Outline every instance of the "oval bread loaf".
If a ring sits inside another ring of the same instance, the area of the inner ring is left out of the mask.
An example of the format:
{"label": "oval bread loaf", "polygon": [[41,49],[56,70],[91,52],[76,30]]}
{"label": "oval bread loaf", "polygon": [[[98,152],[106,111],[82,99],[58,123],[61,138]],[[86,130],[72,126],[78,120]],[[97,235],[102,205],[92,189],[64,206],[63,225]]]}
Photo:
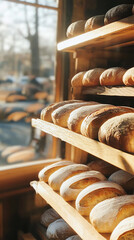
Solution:
{"label": "oval bread loaf", "polygon": [[106,70],[103,68],[93,68],[95,69],[91,69],[84,74],[82,82],[83,86],[96,86],[100,85],[100,75]]}
{"label": "oval bread loaf", "polygon": [[78,100],[67,100],[69,101],[64,101],[56,103],[51,104],[43,109],[42,109],[40,117],[41,119],[49,122],[52,122],[52,118],[51,115],[54,110],[58,108],[67,104],[71,104],[71,103],[73,104],[75,102],[82,102]]}
{"label": "oval bread loaf", "polygon": [[70,237],[65,240],[82,240],[78,235],[74,235]]}
{"label": "oval bread loaf", "polygon": [[85,117],[81,124],[81,128],[80,130],[81,134],[87,137],[89,137],[93,139],[98,139],[98,132],[101,125],[107,120],[115,116],[117,116],[125,113],[134,112],[134,108],[127,107],[113,106],[107,106],[104,108],[100,109]]}
{"label": "oval bread loaf", "polygon": [[90,213],[90,220],[91,222],[98,232],[103,233],[111,233],[120,221],[130,216],[134,215],[134,195],[123,195],[125,196],[121,196],[110,198],[112,199],[107,199],[99,203],[94,207]]}
{"label": "oval bread loaf", "polygon": [[6,157],[11,154],[22,150],[26,149],[27,147],[19,145],[13,145],[15,146],[10,146],[5,148],[2,150],[1,155],[2,157]]}
{"label": "oval bread loaf", "polygon": [[66,33],[67,37],[69,38],[77,36],[83,33],[84,33],[84,29],[86,21],[87,20],[78,20],[78,21],[71,23],[68,27]]}
{"label": "oval bread loaf", "polygon": [[115,183],[106,181],[101,181],[99,182],[93,183],[93,184],[87,187],[80,192],[76,199],[76,208],[79,212],[81,215],[85,215],[89,216],[89,214],[93,207],[98,203],[106,199],[115,197],[116,196],[124,195],[125,193],[125,192],[121,186]]}
{"label": "oval bread loaf", "polygon": [[82,82],[84,74],[87,72],[84,71],[82,72],[78,72],[80,73],[75,74],[71,80],[71,86],[74,87],[81,87],[82,86]]}
{"label": "oval bread loaf", "polygon": [[98,133],[98,137],[99,141],[107,144],[118,149],[131,153],[134,153],[134,113],[126,113],[119,116],[114,117],[106,121],[100,128]]}
{"label": "oval bread loaf", "polygon": [[123,83],[127,86],[133,86],[134,84],[134,67],[133,67],[129,69],[128,69],[123,76]]}
{"label": "oval bread loaf", "polygon": [[133,192],[134,190],[134,175],[131,174],[127,172],[122,170],[119,170],[115,172],[107,179],[110,181],[115,182],[119,184],[124,188],[126,192]]}
{"label": "oval bread loaf", "polygon": [[34,160],[35,156],[36,158],[36,153],[34,148],[28,148],[30,149],[25,149],[11,154],[7,157],[7,161],[8,163],[12,163],[21,161],[24,162],[32,160]]}
{"label": "oval bread loaf", "polygon": [[134,214],[133,216],[123,219],[116,227],[113,231],[110,237],[110,240],[134,240]]}
{"label": "oval bread loaf", "polygon": [[51,239],[58,240],[64,240],[69,237],[75,234],[74,230],[62,219],[59,219],[55,221],[48,226],[46,233],[47,238],[53,240]]}
{"label": "oval bread loaf", "polygon": [[73,163],[73,162],[65,160],[61,161],[60,161],[56,163],[54,163],[46,167],[45,167],[41,170],[40,171],[38,175],[39,180],[46,182],[48,181],[49,176],[57,170],[68,165],[74,164]]}
{"label": "oval bread loaf", "polygon": [[54,189],[52,190],[60,190],[61,184],[67,179],[79,173],[83,172],[88,171],[88,166],[87,166],[83,164],[72,164],[72,165],[64,167],[64,168],[58,170],[51,175],[48,180],[49,185]]}
{"label": "oval bread loaf", "polygon": [[91,102],[81,102],[79,103],[67,104],[64,106],[60,107],[54,111],[53,110],[52,117],[53,123],[62,127],[67,127],[67,123],[70,113],[74,110],[82,106],[89,105],[93,103]]}
{"label": "oval bread loaf", "polygon": [[114,7],[108,10],[105,15],[104,22],[106,24],[113,23],[111,22],[117,21],[121,19],[125,18],[133,14],[133,4],[121,4],[119,5]]}
{"label": "oval bread loaf", "polygon": [[50,208],[46,210],[41,216],[40,220],[41,224],[45,226],[46,227],[50,226],[48,225],[50,224],[58,219],[60,219],[61,218],[59,214],[52,208]]}
{"label": "oval bread loaf", "polygon": [[76,198],[81,191],[81,190],[90,185],[96,182],[105,180],[106,179],[104,175],[97,171],[87,171],[82,173],[81,173],[74,176],[70,178],[63,182],[60,188],[60,195],[67,201],[71,201],[76,200]]}
{"label": "oval bread loaf", "polygon": [[91,114],[96,111],[105,107],[109,105],[107,104],[101,104],[93,103],[95,104],[79,107],[81,108],[78,108],[71,112],[67,122],[68,124],[68,128],[71,130],[75,132],[80,133],[81,127],[82,122],[86,116]]}
{"label": "oval bread loaf", "polygon": [[89,168],[89,170],[93,170],[101,172],[104,176],[108,177],[113,173],[119,169],[120,168],[118,168],[111,164],[107,162],[100,159],[95,159],[97,160],[94,160],[88,163],[87,165]]}
{"label": "oval bread loaf", "polygon": [[87,32],[98,28],[104,25],[104,15],[96,15],[98,16],[94,16],[88,19],[85,24],[85,32]]}
{"label": "oval bread loaf", "polygon": [[123,75],[125,74],[126,70],[123,68],[117,67],[114,67],[107,69],[105,71],[104,70],[100,76],[100,85],[105,86],[112,86],[121,85],[125,84],[123,82]]}

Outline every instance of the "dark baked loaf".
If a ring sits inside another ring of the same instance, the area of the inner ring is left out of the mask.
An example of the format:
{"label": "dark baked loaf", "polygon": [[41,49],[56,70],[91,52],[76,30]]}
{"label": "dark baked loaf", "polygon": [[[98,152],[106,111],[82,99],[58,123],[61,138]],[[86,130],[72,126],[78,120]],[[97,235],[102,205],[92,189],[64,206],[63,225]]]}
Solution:
{"label": "dark baked loaf", "polygon": [[79,20],[75,22],[72,23],[72,25],[71,23],[67,29],[66,34],[68,38],[74,37],[83,33],[84,33],[84,29],[86,20]]}
{"label": "dark baked loaf", "polygon": [[104,15],[96,15],[98,16],[94,16],[88,19],[85,24],[85,32],[87,32],[98,28],[104,25]]}
{"label": "dark baked loaf", "polygon": [[61,217],[53,208],[51,208],[47,209],[41,216],[41,219],[40,220],[41,224],[45,226],[46,227],[50,226],[48,225],[50,224],[58,219],[62,218]]}
{"label": "dark baked loaf", "polygon": [[110,9],[106,12],[104,20],[104,24],[108,24],[119,20],[127,17],[133,14],[133,4],[121,4],[119,5],[114,7]]}

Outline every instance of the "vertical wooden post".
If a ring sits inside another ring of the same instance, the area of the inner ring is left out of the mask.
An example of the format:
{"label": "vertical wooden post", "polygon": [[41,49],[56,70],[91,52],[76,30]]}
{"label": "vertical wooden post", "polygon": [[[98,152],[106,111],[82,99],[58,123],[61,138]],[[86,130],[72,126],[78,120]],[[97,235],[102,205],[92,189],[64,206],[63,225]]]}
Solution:
{"label": "vertical wooden post", "polygon": [[4,239],[3,234],[3,205],[1,201],[0,204],[0,240],[3,240]]}

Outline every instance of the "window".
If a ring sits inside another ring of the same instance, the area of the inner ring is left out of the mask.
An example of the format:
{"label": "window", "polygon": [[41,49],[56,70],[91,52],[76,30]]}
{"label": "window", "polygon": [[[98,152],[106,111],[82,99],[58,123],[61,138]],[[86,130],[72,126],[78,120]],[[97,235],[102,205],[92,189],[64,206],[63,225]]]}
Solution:
{"label": "window", "polygon": [[[51,157],[50,151],[52,140],[51,136],[48,136],[39,132],[31,127],[31,118],[35,118],[39,117],[41,109],[54,101],[55,93],[55,70],[56,42],[56,38],[58,7],[57,1],[53,0],[29,0],[25,1],[17,0],[8,0],[6,1],[0,1],[0,8],[1,9],[0,16],[0,149],[1,153],[0,166],[2,166],[39,159],[43,157]],[[23,151],[19,156],[19,152],[25,150],[25,156]],[[7,148],[9,146],[15,147],[11,149]],[[15,156],[14,154],[18,152]]]}

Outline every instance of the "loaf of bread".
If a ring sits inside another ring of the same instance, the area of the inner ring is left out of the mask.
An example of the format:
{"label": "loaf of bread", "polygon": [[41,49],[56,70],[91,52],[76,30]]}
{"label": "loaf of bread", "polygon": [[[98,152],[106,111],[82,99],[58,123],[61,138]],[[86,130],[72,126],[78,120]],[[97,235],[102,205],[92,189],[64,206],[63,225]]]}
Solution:
{"label": "loaf of bread", "polygon": [[86,21],[87,20],[78,20],[78,21],[71,23],[68,27],[66,32],[66,36],[69,38],[77,36],[83,33],[84,33],[84,29]]}
{"label": "loaf of bread", "polygon": [[47,229],[46,234],[47,238],[53,240],[51,239],[58,240],[64,240],[69,237],[75,234],[74,230],[62,219],[57,219],[57,220],[50,224]]}
{"label": "loaf of bread", "polygon": [[48,180],[49,185],[53,188],[53,190],[59,191],[62,183],[67,179],[73,176],[82,172],[88,171],[88,166],[87,166],[83,164],[74,164],[70,165],[58,170],[52,174],[51,175]]}
{"label": "loaf of bread", "polygon": [[107,144],[118,149],[131,153],[134,153],[134,113],[126,113],[119,116],[114,117],[106,121],[100,128],[98,133],[98,137],[99,141]]}
{"label": "loaf of bread", "polygon": [[21,111],[17,111],[15,112],[14,112],[8,115],[6,119],[7,122],[11,121],[16,122],[21,121],[19,120],[24,120],[28,114],[27,112]]}
{"label": "loaf of bread", "polygon": [[15,152],[11,154],[7,157],[7,162],[10,163],[20,162],[20,161],[24,162],[32,160],[34,160],[36,156],[36,153],[34,148],[28,148],[30,149],[26,149],[16,152]]}
{"label": "loaf of bread", "polygon": [[110,198],[112,199],[107,199],[99,203],[94,207],[90,213],[90,220],[91,222],[98,232],[103,233],[111,233],[120,221],[130,216],[134,215],[134,195],[123,195],[125,196],[121,196]]}
{"label": "loaf of bread", "polygon": [[52,117],[53,123],[62,127],[67,127],[67,123],[70,113],[74,110],[82,106],[90,105],[94,103],[92,102],[81,102],[79,103],[67,104],[64,106],[60,107],[54,111],[53,110]]}
{"label": "loaf of bread", "polygon": [[78,235],[74,235],[70,237],[65,240],[82,240]]}
{"label": "loaf of bread", "polygon": [[116,227],[113,231],[110,237],[110,240],[134,240],[134,215],[129,217],[128,217],[122,220]]}
{"label": "loaf of bread", "polygon": [[133,14],[133,4],[121,4],[119,5],[114,7],[110,9],[106,12],[104,20],[104,24],[108,24],[122,19],[127,17]]}
{"label": "loaf of bread", "polygon": [[79,107],[81,108],[78,108],[71,112],[69,117],[68,120],[68,125],[67,125],[69,129],[75,132],[80,133],[81,131],[81,125],[85,117],[88,115],[88,116],[94,112],[107,106],[110,106],[107,104],[101,104],[93,103],[95,104]]}
{"label": "loaf of bread", "polygon": [[83,215],[89,216],[89,214],[93,207],[98,203],[106,199],[115,197],[116,196],[124,195],[125,193],[124,189],[119,185],[115,183],[107,181],[102,181],[94,183],[93,184],[87,187],[80,192],[76,199],[76,208],[82,216]]}
{"label": "loaf of bread", "polygon": [[71,80],[71,86],[74,87],[81,87],[82,85],[82,83],[83,77],[86,72],[84,71],[80,72],[79,73],[75,74]]}
{"label": "loaf of bread", "polygon": [[66,166],[69,165],[73,164],[73,162],[65,160],[61,161],[60,161],[52,164],[46,167],[45,167],[41,170],[40,171],[38,175],[39,180],[46,182],[48,181],[49,176],[57,170]]}
{"label": "loaf of bread", "polygon": [[45,211],[41,216],[40,221],[43,226],[48,227],[49,225],[50,224],[58,219],[60,219],[61,218],[59,214],[52,208],[50,208],[46,210]]}
{"label": "loaf of bread", "polygon": [[82,102],[78,100],[66,100],[68,101],[64,101],[56,103],[51,104],[43,109],[42,109],[40,117],[41,119],[49,122],[52,122],[52,118],[51,115],[54,110],[58,108],[67,104],[71,104],[71,103],[73,104],[75,102]]}
{"label": "loaf of bread", "polygon": [[120,169],[111,164],[107,162],[100,159],[95,159],[97,160],[94,160],[88,163],[87,165],[89,168],[89,170],[93,170],[101,172],[105,177],[108,177],[113,173],[118,170]]}
{"label": "loaf of bread", "polygon": [[6,102],[11,102],[22,101],[26,101],[27,97],[26,99],[26,96],[18,94],[12,94],[8,96],[7,95]]}
{"label": "loaf of bread", "polygon": [[86,187],[96,182],[105,180],[106,179],[104,175],[97,171],[85,171],[87,172],[83,172],[72,177],[63,182],[60,188],[60,195],[67,201],[71,201],[76,200],[76,198],[81,191]]}
{"label": "loaf of bread", "polygon": [[126,192],[133,192],[134,190],[134,175],[131,174],[127,172],[122,170],[119,170],[117,171],[112,174],[111,175],[108,179],[110,181],[115,182],[119,184],[123,187]]}
{"label": "loaf of bread", "polygon": [[103,26],[104,24],[104,15],[96,15],[98,16],[94,16],[88,19],[85,24],[85,32],[87,32],[98,28]]}
{"label": "loaf of bread", "polygon": [[93,68],[95,69],[91,69],[87,71],[86,72],[83,77],[83,78],[82,82],[83,86],[96,86],[100,85],[100,75],[106,70],[103,68]]}
{"label": "loaf of bread", "polygon": [[110,86],[123,85],[123,75],[125,74],[126,70],[124,68],[118,67],[111,67],[113,68],[109,68],[104,71],[103,72],[100,76],[100,85],[105,86]]}
{"label": "loaf of bread", "polygon": [[93,139],[97,139],[98,137],[98,132],[101,125],[107,120],[115,116],[117,116],[125,113],[134,112],[134,108],[117,106],[107,106],[104,108],[100,109],[97,111],[96,111],[84,118],[83,122],[82,122],[80,131],[82,135],[89,137]]}
{"label": "loaf of bread", "polygon": [[1,153],[1,155],[3,158],[6,157],[11,154],[16,152],[21,151],[27,148],[25,146],[17,145],[13,145],[15,146],[10,146],[3,149]]}
{"label": "loaf of bread", "polygon": [[123,76],[123,83],[127,86],[133,86],[134,84],[134,67],[133,67],[129,69],[128,69]]}

